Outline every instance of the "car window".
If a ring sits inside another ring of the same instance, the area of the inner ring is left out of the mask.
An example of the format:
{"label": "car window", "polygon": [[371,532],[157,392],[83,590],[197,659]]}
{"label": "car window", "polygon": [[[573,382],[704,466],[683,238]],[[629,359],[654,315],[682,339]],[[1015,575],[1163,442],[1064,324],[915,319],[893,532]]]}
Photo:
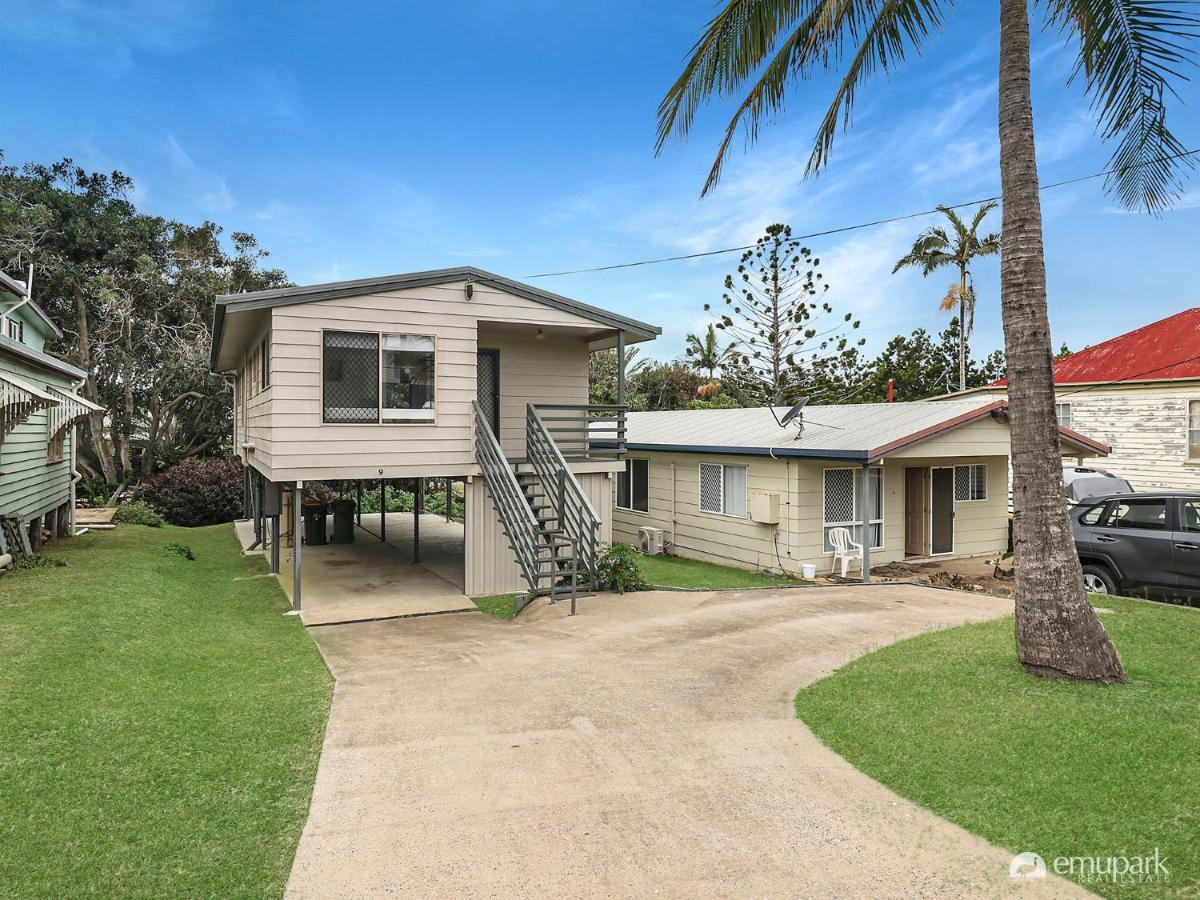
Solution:
{"label": "car window", "polygon": [[1129,499],[1117,501],[1109,518],[1108,527],[1162,530],[1166,529],[1166,499],[1158,498],[1156,499]]}
{"label": "car window", "polygon": [[1180,509],[1181,515],[1181,526],[1184,531],[1195,532],[1200,532],[1200,500],[1182,500]]}
{"label": "car window", "polygon": [[1079,520],[1083,525],[1097,525],[1105,510],[1106,504],[1101,503],[1089,509],[1080,515]]}

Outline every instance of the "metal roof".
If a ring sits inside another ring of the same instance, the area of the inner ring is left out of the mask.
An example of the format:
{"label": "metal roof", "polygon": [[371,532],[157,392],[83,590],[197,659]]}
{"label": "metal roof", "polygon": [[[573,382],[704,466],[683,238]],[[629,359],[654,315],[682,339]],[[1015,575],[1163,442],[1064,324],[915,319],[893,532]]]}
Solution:
{"label": "metal roof", "polygon": [[[762,408],[641,412],[628,413],[626,440],[629,449],[708,453],[785,456],[866,461],[877,459],[957,427],[991,416],[1006,418],[1007,404],[1000,400],[983,398],[936,403],[918,402],[807,406],[803,412],[803,429],[798,429],[795,422],[781,428],[775,417],[782,417],[788,408]],[[1063,431],[1063,436],[1106,454],[1109,448],[1085,437]]]}
{"label": "metal roof", "polygon": [[[1200,308],[1191,308],[1077,352],[1056,361],[1054,365],[1055,384],[1075,384],[1153,381],[1200,378]],[[1006,386],[1007,380],[996,381],[993,386]]]}
{"label": "metal roof", "polygon": [[209,364],[216,370],[226,314],[365,294],[383,290],[394,290],[466,281],[484,284],[551,307],[572,313],[614,329],[628,331],[644,339],[651,339],[661,333],[661,328],[474,267],[467,266],[313,285],[291,287],[237,294],[217,295],[214,313],[213,339]]}
{"label": "metal roof", "polygon": [[0,352],[5,352],[38,366],[81,380],[87,378],[87,373],[79,368],[42,351],[36,350],[32,347],[0,334]]}
{"label": "metal roof", "polygon": [[63,333],[53,320],[28,296],[28,287],[26,282],[13,278],[0,271],[0,291],[6,291],[26,300],[23,308],[27,309],[43,323],[55,340],[63,338]]}

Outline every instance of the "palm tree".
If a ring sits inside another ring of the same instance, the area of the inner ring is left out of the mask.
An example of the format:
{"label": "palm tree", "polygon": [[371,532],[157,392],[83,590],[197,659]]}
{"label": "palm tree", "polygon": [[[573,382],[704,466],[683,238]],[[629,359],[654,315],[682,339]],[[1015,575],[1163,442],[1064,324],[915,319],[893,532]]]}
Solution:
{"label": "palm tree", "polygon": [[[1001,298],[1008,366],[1013,481],[1017,650],[1026,671],[1049,677],[1106,682],[1124,681],[1124,671],[1111,641],[1086,598],[1062,495],[1061,460],[1055,416],[1041,218],[1031,99],[1029,0],[996,0],[1000,21],[998,132],[1003,206],[1001,276]],[[683,70],[660,104],[657,149],[671,136],[687,136],[700,106],[712,98],[741,95],[702,193],[716,185],[731,142],[741,126],[752,143],[762,125],[781,115],[791,88],[825,69],[844,74],[819,126],[806,170],[814,174],[827,163],[839,125],[847,126],[858,90],[870,77],[899,71],[909,51],[920,50],[940,27],[955,0],[726,0],[694,46]],[[1194,7],[1166,0],[1042,0],[1049,24],[1074,37],[1078,46],[1077,74],[1082,74],[1104,139],[1118,139],[1107,186],[1126,207],[1161,211],[1178,196],[1180,171],[1192,159],[1165,124],[1165,101],[1181,66],[1194,60],[1193,41],[1200,19]]]}
{"label": "palm tree", "polygon": [[947,312],[959,307],[959,390],[966,391],[966,368],[967,346],[973,328],[975,292],[970,270],[971,262],[978,257],[993,255],[1000,251],[1000,237],[993,232],[979,238],[978,230],[984,218],[998,205],[993,201],[981,205],[968,226],[953,209],[940,205],[936,208],[947,217],[953,232],[953,237],[942,226],[931,226],[916,239],[909,253],[894,264],[893,274],[906,267],[920,268],[925,277],[946,266],[955,265],[959,271],[959,281],[951,284],[940,303],[940,309]]}
{"label": "palm tree", "polygon": [[713,324],[709,324],[703,339],[694,334],[688,334],[685,341],[685,354],[694,368],[707,372],[710,381],[714,380],[716,370],[730,364],[736,357],[736,343],[731,343],[723,347],[719,345]]}

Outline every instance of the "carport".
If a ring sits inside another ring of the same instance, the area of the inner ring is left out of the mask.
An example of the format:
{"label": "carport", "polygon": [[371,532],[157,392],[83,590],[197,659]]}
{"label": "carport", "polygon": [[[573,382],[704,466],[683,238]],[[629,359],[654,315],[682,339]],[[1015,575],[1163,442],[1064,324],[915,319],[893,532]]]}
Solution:
{"label": "carport", "polygon": [[[352,543],[332,543],[333,515],[324,516],[325,543],[309,543],[308,524],[292,505],[290,491],[283,493],[278,507],[266,496],[251,488],[251,519],[238,524],[239,538],[247,552],[264,552],[297,614],[306,625],[314,626],[476,610],[464,591],[464,523],[428,512],[355,513]],[[298,531],[305,536],[298,551],[292,538]],[[424,490],[415,491],[418,506],[422,505]],[[301,591],[295,590],[299,574]]]}

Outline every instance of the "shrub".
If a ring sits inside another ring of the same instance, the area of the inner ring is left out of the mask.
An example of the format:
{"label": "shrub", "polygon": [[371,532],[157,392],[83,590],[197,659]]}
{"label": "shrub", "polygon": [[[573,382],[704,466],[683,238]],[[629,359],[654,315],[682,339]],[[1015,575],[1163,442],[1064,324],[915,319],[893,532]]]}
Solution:
{"label": "shrub", "polygon": [[173,542],[166,544],[165,549],[170,553],[177,555],[186,560],[190,561],[194,561],[195,557],[194,553],[189,546]]}
{"label": "shrub", "polygon": [[63,560],[58,558],[39,555],[35,555],[26,556],[17,556],[10,565],[11,569],[15,571],[57,567],[66,567],[68,564]]}
{"label": "shrub", "polygon": [[104,507],[119,486],[118,483],[109,481],[100,476],[83,480],[76,486],[76,499],[84,501],[94,507]]}
{"label": "shrub", "polygon": [[206,461],[189,458],[151,479],[138,488],[135,498],[148,502],[171,524],[186,526],[201,526],[228,522],[243,514],[243,476],[241,464],[234,460],[217,459]]}
{"label": "shrub", "polygon": [[602,586],[619,594],[649,589],[650,585],[643,576],[639,561],[639,552],[628,544],[612,544],[601,556],[597,562],[597,577]]}
{"label": "shrub", "polygon": [[163,517],[151,506],[147,502],[135,501],[118,506],[115,516],[116,522],[123,524],[132,524],[150,527],[161,527],[164,523]]}

